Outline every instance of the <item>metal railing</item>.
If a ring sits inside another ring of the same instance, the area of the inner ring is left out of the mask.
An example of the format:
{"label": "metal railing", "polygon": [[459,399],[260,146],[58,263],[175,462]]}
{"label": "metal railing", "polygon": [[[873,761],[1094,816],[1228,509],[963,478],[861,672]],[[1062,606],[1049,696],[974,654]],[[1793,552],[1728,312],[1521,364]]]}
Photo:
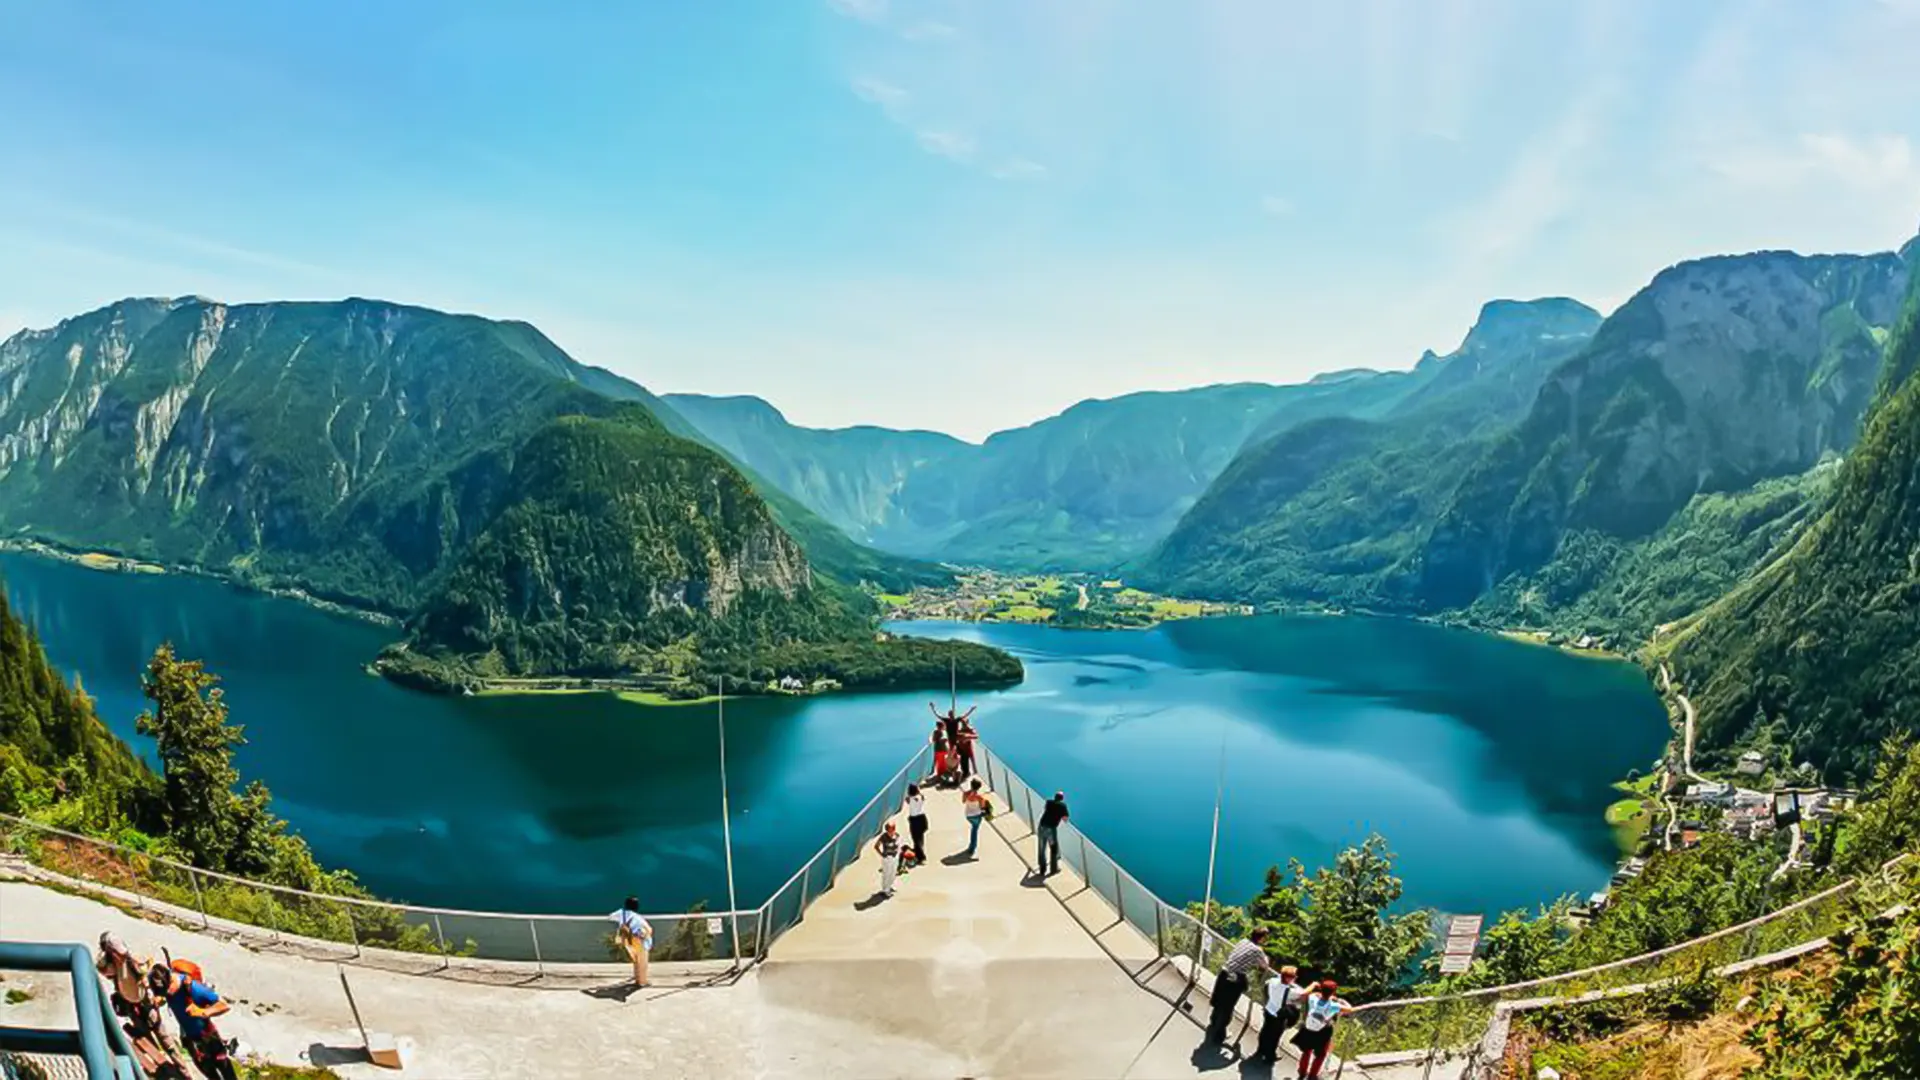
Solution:
{"label": "metal railing", "polygon": [[881,832],[885,822],[901,810],[908,785],[918,780],[931,749],[923,745],[841,829],[754,913],[758,930],[754,959],[763,959],[773,941],[804,919],[808,905],[831,887],[840,872],[856,860],[861,850]]}
{"label": "metal railing", "polygon": [[1650,952],[1537,979],[1450,994],[1402,998],[1363,1004],[1341,1019],[1335,1046],[1345,1056],[1414,1050],[1439,1058],[1471,1052],[1501,1006],[1527,1003],[1528,1007],[1620,992],[1742,966],[1805,951],[1913,888],[1920,861],[1904,854],[1883,864],[1878,870],[1844,882],[1746,922]]}
{"label": "metal railing", "polygon": [[[1165,902],[1096,844],[1070,818],[1058,827],[1061,860],[1110,906],[1119,919],[1152,945],[1156,957],[1175,965],[1182,976],[1191,979],[1205,973],[1217,973],[1234,944],[1180,907]],[[978,768],[992,789],[1031,830],[1037,823],[1048,796],[1025,781],[985,745],[977,746]],[[1034,858],[1038,859],[1037,836]]]}
{"label": "metal railing", "polygon": [[[319,959],[360,959],[375,953],[390,961],[409,960],[421,971],[442,970],[458,962],[532,967],[536,974],[585,965],[601,968],[624,962],[607,915],[564,915],[482,911],[396,903],[270,884],[194,867],[179,861],[9,815],[0,815],[0,852],[11,853],[69,885],[123,907],[164,916],[180,924],[235,936],[260,937]],[[764,957],[771,942],[801,919],[807,904],[825,890],[897,807],[927,752],[918,750],[842,829],[760,907],[736,911],[698,911],[646,915],[654,930],[654,962],[742,959],[747,964]]]}

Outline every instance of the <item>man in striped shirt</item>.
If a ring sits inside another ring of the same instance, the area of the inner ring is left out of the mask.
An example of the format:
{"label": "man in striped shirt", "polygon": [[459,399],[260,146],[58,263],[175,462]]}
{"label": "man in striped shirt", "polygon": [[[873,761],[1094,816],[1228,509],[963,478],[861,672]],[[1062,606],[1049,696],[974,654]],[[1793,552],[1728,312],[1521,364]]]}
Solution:
{"label": "man in striped shirt", "polygon": [[1269,974],[1273,968],[1263,946],[1268,935],[1266,929],[1255,927],[1246,938],[1235,945],[1217,974],[1211,997],[1212,1005],[1210,1022],[1207,1031],[1208,1043],[1223,1044],[1235,1009],[1246,990],[1250,973],[1256,970]]}

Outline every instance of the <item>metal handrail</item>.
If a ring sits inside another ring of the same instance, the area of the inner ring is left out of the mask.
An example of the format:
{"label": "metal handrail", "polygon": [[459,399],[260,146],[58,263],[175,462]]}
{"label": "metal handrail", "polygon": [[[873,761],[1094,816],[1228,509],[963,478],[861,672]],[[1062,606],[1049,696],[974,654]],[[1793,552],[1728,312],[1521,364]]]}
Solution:
{"label": "metal handrail", "polygon": [[[98,838],[76,833],[0,812],[0,821],[136,857],[190,874],[216,879],[252,889],[258,889],[331,903],[339,903],[394,912],[514,920],[605,922],[606,915],[546,914],[460,909],[398,903],[342,894],[324,893],[250,879],[202,868]],[[751,915],[762,909],[756,908],[736,911],[710,911],[649,914],[645,918],[668,920],[694,916],[716,918],[734,915]]]}
{"label": "metal handrail", "polygon": [[851,828],[878,804],[880,800],[901,780],[910,774],[927,752],[923,746],[858,810],[848,820],[834,836],[828,841],[780,886],[771,893],[768,900],[754,911],[765,912],[771,905],[772,900],[782,894],[805,875],[809,869],[823,857],[829,855]]}
{"label": "metal handrail", "polygon": [[[1384,1008],[1481,998],[1561,983],[1665,958],[1724,938],[1755,929],[1856,888],[1861,884],[1861,878],[1855,877],[1781,908],[1768,912],[1742,923],[1641,954],[1572,971],[1504,985],[1448,994],[1384,1000],[1356,1006],[1352,1013]],[[1906,853],[1895,857],[1882,864],[1874,873],[1883,873],[1906,861],[1912,854]]]}

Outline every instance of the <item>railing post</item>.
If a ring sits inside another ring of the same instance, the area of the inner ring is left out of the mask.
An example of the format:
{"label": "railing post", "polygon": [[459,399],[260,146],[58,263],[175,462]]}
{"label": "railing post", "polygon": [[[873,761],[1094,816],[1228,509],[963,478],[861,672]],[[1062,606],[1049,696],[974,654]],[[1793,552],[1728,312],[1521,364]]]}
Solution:
{"label": "railing post", "polygon": [[275,941],[280,942],[281,934],[275,914],[277,896],[272,890],[262,890],[264,894],[266,914],[269,929]]}
{"label": "railing post", "polygon": [[810,883],[812,861],[810,860],[803,868],[800,893],[800,907],[796,921],[804,918],[804,913],[808,904],[808,894]]}
{"label": "railing post", "polygon": [[1154,906],[1155,922],[1155,933],[1156,951],[1159,956],[1164,958],[1166,954],[1164,905],[1156,899]]}
{"label": "railing post", "polygon": [[535,954],[537,975],[544,977],[544,964],[539,942],[535,920],[529,918],[528,923],[533,949]]}
{"label": "railing post", "polygon": [[199,883],[197,871],[189,867],[188,871],[189,877],[194,889],[197,908],[202,917],[203,929],[210,929],[210,921],[208,917],[201,887]]}
{"label": "railing post", "polygon": [[1093,888],[1092,877],[1092,866],[1088,854],[1088,847],[1084,831],[1076,829],[1079,835],[1082,859],[1081,870],[1084,882],[1088,888]]}
{"label": "railing post", "polygon": [[360,958],[362,954],[362,948],[357,933],[357,928],[354,918],[354,905],[343,902],[351,941],[353,945],[355,958]]}
{"label": "railing post", "polygon": [[450,968],[450,961],[445,937],[442,928],[440,915],[436,910],[433,914],[433,922],[436,933],[436,937],[443,959],[443,970]]}
{"label": "railing post", "polygon": [[1114,865],[1115,893],[1115,901],[1118,917],[1123,923],[1126,919],[1124,896],[1124,889],[1120,869],[1116,861]]}

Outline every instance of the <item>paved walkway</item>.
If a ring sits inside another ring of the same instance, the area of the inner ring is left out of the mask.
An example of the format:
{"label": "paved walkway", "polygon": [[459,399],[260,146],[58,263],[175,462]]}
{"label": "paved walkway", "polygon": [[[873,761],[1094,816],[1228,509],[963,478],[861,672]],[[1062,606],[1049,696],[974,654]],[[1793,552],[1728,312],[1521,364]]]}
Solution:
{"label": "paved walkway", "polygon": [[[877,857],[867,851],[773,948],[768,962],[728,984],[663,988],[622,996],[611,985],[583,991],[480,985],[349,966],[345,970],[368,1027],[397,1037],[407,1056],[407,1077],[898,1077],[1166,1077],[1268,1075],[1223,1055],[1199,1052],[1199,1025],[1155,992],[1178,998],[1185,981],[1068,870],[1045,884],[1032,880],[1012,841],[1031,843],[1025,823],[1009,814],[983,830],[977,859],[961,860],[965,829],[956,793],[929,791],[932,862],[901,877],[895,898],[877,898]],[[0,938],[92,943],[108,928],[143,952],[170,951],[199,961],[238,1007],[223,1027],[272,1061],[324,1063],[349,1078],[397,1075],[365,1064],[336,966],[149,921],[97,902],[27,883],[0,882]],[[70,1026],[73,1012],[60,978],[6,972],[6,986],[33,992],[25,1004],[0,1007],[0,1024]]]}

